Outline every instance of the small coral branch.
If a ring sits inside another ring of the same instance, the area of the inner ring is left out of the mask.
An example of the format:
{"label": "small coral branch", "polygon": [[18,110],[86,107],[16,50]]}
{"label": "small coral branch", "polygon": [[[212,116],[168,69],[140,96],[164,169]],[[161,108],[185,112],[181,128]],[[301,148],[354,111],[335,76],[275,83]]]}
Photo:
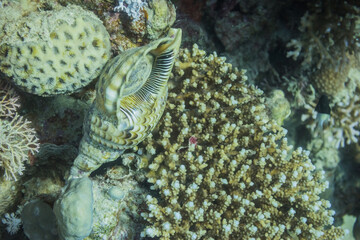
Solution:
{"label": "small coral branch", "polygon": [[0,81],[0,117],[9,117],[14,116],[17,109],[20,105],[19,102],[19,97],[15,94],[14,90],[10,87],[10,85],[4,82]]}

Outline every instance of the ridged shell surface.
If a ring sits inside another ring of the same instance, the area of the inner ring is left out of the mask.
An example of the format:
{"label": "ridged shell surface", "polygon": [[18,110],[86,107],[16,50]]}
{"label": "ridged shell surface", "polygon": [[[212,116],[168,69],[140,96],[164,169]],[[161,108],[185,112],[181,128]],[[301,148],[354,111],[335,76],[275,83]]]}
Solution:
{"label": "ridged shell surface", "polygon": [[[89,157],[78,157],[75,161],[74,166],[83,171],[90,171],[97,166],[107,161],[111,161],[118,154],[113,154],[114,150],[120,153],[126,149],[135,146],[142,141],[155,127],[161,117],[165,107],[167,96],[167,84],[174,61],[179,49],[181,41],[181,29],[170,29],[168,36],[153,42],[145,46],[126,51],[108,62],[100,75],[96,88],[97,93],[96,98],[87,116],[84,126],[84,136],[80,148],[80,153]],[[103,154],[114,156],[105,159]]]}

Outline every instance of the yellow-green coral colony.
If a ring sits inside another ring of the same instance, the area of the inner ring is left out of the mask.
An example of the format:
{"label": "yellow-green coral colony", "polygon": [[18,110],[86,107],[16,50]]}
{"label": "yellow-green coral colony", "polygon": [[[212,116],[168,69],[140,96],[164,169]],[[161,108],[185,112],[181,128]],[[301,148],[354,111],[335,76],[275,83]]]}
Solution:
{"label": "yellow-green coral colony", "polygon": [[[314,172],[315,168],[308,157],[309,153],[300,148],[293,150],[285,136],[286,130],[279,126],[268,114],[268,108],[262,91],[253,85],[248,85],[244,71],[239,71],[215,53],[208,56],[194,44],[193,50],[180,50],[179,59],[175,63],[173,80],[178,84],[170,91],[164,115],[152,137],[144,141],[146,151],[153,156],[143,161],[142,165],[148,164],[147,181],[153,184],[152,189],[158,190],[157,196],[146,196],[148,212],[144,211],[141,215],[150,223],[142,233],[143,237],[157,237],[162,240],[175,239],[335,239],[340,239],[344,233],[342,229],[331,227],[334,212],[329,209],[330,205],[328,201],[320,200],[319,195],[327,186],[322,172]],[[192,141],[193,137],[197,137],[197,144]]]}
{"label": "yellow-green coral colony", "polygon": [[56,11],[35,12],[26,17],[27,21],[23,24],[39,24],[38,28],[28,28],[30,38],[22,37],[19,40],[16,36],[23,34],[16,31],[9,33],[15,36],[7,36],[0,40],[0,70],[12,78],[13,83],[25,91],[36,95],[47,96],[59,94],[69,94],[88,84],[98,75],[110,56],[110,46],[109,35],[102,23],[95,15],[76,6],[70,6]]}
{"label": "yellow-green coral colony", "polygon": [[89,112],[84,124],[84,136],[80,145],[80,152],[74,163],[72,173],[76,175],[79,170],[83,172],[90,172],[106,162],[114,160],[126,149],[135,146],[143,140],[155,127],[162,115],[165,105],[167,97],[167,82],[181,43],[181,29],[170,29],[168,36],[155,41],[145,46],[129,50],[124,52],[107,63],[99,77],[99,81],[96,86],[97,96]]}

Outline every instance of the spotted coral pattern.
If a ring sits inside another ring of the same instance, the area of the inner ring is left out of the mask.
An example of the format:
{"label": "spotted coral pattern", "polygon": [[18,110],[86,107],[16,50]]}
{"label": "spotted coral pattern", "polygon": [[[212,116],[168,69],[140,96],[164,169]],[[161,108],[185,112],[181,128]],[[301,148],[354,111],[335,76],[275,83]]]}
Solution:
{"label": "spotted coral pattern", "polygon": [[[77,6],[71,6],[55,11],[34,12],[25,19],[34,24],[40,21],[40,27],[27,31],[39,31],[42,37],[28,39],[24,38],[13,42],[9,41],[0,41],[0,70],[12,78],[15,84],[22,89],[31,93],[43,96],[49,96],[59,94],[68,94],[78,90],[92,81],[100,72],[103,66],[110,57],[110,46],[109,35],[99,19],[94,15]],[[11,34],[17,34],[16,31]]]}

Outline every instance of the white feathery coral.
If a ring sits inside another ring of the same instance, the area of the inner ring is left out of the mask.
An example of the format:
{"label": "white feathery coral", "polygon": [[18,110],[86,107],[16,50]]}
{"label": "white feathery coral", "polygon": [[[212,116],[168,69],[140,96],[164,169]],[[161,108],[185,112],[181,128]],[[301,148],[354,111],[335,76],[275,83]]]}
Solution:
{"label": "white feathery coral", "polygon": [[38,151],[39,147],[38,139],[36,136],[35,130],[30,126],[30,122],[16,113],[17,109],[19,106],[18,97],[13,89],[8,85],[0,81],[0,175],[3,174],[7,180],[17,180],[17,175],[21,175],[24,169],[24,162],[28,160],[31,155]]}
{"label": "white feathery coral", "polygon": [[39,147],[38,139],[36,136],[35,130],[30,127],[30,123],[31,122],[16,114],[14,118],[10,121],[6,120],[0,120],[0,167],[3,168],[5,178],[8,180],[12,179],[17,180],[17,174],[22,175],[24,168],[24,162],[28,160],[29,154],[33,155],[38,151]]}
{"label": "white feathery coral", "polygon": [[134,20],[138,20],[140,16],[140,12],[142,8],[144,8],[147,4],[147,2],[142,0],[119,0],[118,3],[118,7],[117,5],[114,9],[114,11],[119,12],[124,12],[129,16],[133,18]]}
{"label": "white feathery coral", "polygon": [[22,223],[20,218],[13,213],[9,214],[10,213],[6,213],[2,219],[2,223],[7,225],[6,230],[7,230],[9,234],[13,235],[17,233],[19,230]]}
{"label": "white feathery coral", "polygon": [[0,80],[0,117],[10,117],[15,115],[16,109],[20,106],[19,101],[19,97],[15,94],[14,90],[9,86],[11,85]]}

